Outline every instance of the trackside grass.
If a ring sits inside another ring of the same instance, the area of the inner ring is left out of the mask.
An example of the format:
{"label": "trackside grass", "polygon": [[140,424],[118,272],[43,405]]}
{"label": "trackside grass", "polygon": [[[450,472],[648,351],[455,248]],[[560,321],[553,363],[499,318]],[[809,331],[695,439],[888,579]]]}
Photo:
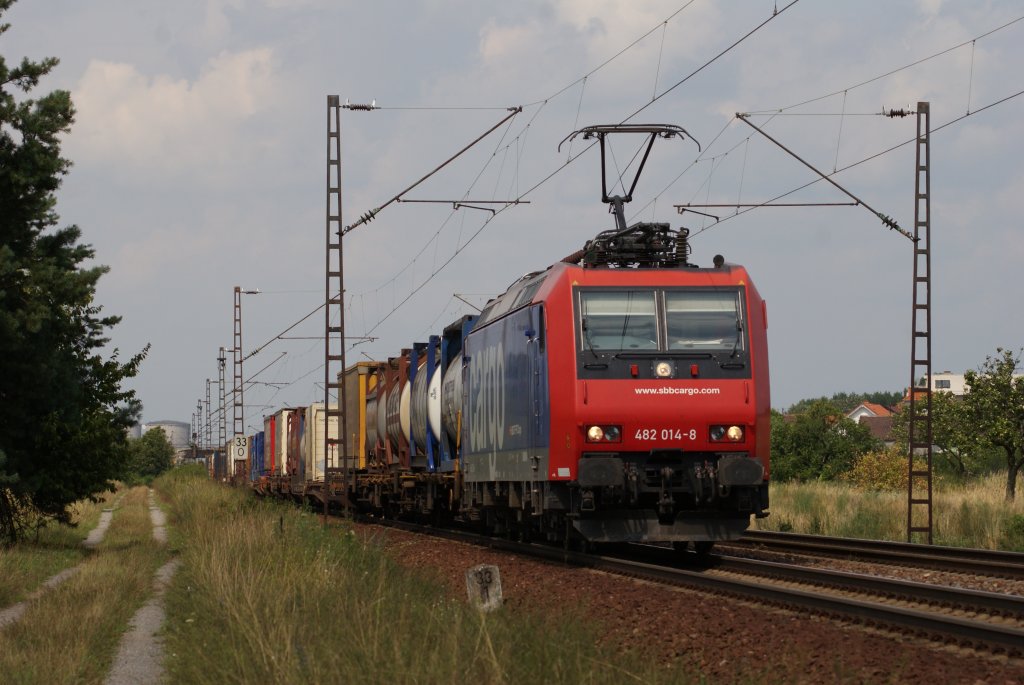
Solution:
{"label": "trackside grass", "polygon": [[167,558],[167,552],[152,541],[146,489],[139,487],[128,491],[121,500],[104,540],[94,552],[88,553],[76,575],[33,602],[19,620],[0,631],[0,681],[16,683],[101,683],[110,667],[120,637],[132,615],[151,593],[154,572]]}
{"label": "trackside grass", "polygon": [[[867,491],[843,483],[825,482],[791,483],[771,484],[771,516],[756,523],[759,529],[868,539],[904,541],[906,537],[907,496],[905,491]],[[966,484],[954,485],[936,482],[933,493],[933,540],[936,545],[1024,551],[1024,496],[1019,496],[1012,504],[1004,500],[1005,474],[997,473]]]}
{"label": "trackside grass", "polygon": [[599,626],[572,614],[538,616],[502,610],[485,616],[463,602],[449,600],[439,582],[396,565],[373,546],[359,541],[344,523],[323,528],[318,518],[291,506],[257,500],[245,491],[213,484],[200,473],[180,468],[158,479],[154,485],[170,503],[172,544],[179,548],[183,563],[167,596],[167,667],[172,683],[196,683],[646,683],[698,681],[635,657],[619,658],[595,647]]}
{"label": "trackside grass", "polygon": [[100,503],[84,501],[75,505],[74,518],[75,527],[51,523],[39,531],[38,536],[33,536],[10,548],[0,547],[0,589],[0,608],[19,602],[36,589],[47,579],[60,571],[73,566],[85,558],[86,552],[80,545],[90,531],[96,526],[102,509],[111,506],[117,495],[112,492],[102,494]]}

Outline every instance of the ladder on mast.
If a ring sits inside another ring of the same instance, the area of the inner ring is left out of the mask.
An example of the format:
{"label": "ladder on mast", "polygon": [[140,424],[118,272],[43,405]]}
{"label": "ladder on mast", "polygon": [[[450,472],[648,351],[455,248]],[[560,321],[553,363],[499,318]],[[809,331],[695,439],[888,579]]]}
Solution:
{"label": "ladder on mast", "polygon": [[[918,102],[917,107],[917,123],[915,177],[914,257],[910,394],[909,401],[907,542],[913,542],[916,533],[925,536],[928,544],[932,544],[933,523],[932,504],[933,427],[932,422],[932,353],[930,227],[930,108],[928,102]],[[919,389],[915,383],[919,373],[923,375],[925,387]]]}
{"label": "ladder on mast", "polygon": [[245,460],[237,459],[235,454],[241,439],[241,445],[245,443],[243,362],[242,355],[241,286],[234,286],[234,300],[233,319],[234,323],[233,342],[233,421],[232,448],[226,458],[229,479],[234,477],[238,468],[237,462]]}
{"label": "ladder on mast", "polygon": [[225,381],[226,351],[224,347],[220,347],[218,356],[219,386],[218,392],[219,396],[220,413],[219,418],[219,439],[211,467],[211,475],[215,478],[223,474],[216,474],[216,453],[221,453],[225,456],[221,457],[225,465],[227,462],[227,438],[226,419],[227,413]]}
{"label": "ladder on mast", "polygon": [[[346,441],[346,427],[343,415],[347,399],[343,380],[345,365],[344,304],[342,228],[340,114],[342,107],[339,95],[328,95],[327,100],[327,130],[325,288],[324,426],[325,461],[323,493],[324,513],[326,518],[331,490],[331,474],[341,472],[346,508],[349,499],[347,495],[350,471],[354,474],[353,465],[349,463]],[[337,421],[337,437],[332,437],[330,428],[332,417]],[[332,410],[332,393],[334,401]]]}

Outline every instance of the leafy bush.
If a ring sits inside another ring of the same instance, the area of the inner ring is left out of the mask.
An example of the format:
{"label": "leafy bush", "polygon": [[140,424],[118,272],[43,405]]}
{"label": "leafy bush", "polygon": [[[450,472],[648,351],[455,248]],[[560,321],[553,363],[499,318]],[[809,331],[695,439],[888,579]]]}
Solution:
{"label": "leafy bush", "polygon": [[842,479],[864,489],[885,491],[894,490],[906,490],[908,474],[907,455],[899,448],[894,446],[881,450],[873,450],[865,453],[856,458],[852,469],[843,475]]}
{"label": "leafy bush", "polygon": [[1024,515],[1018,515],[1009,516],[1005,521],[1002,533],[1001,548],[1007,550],[1024,552]]}
{"label": "leafy bush", "polygon": [[773,411],[771,429],[772,476],[775,481],[789,481],[834,480],[850,469],[858,456],[868,451],[880,448],[881,443],[872,437],[868,428],[849,419],[832,403],[823,400],[811,403],[803,413],[785,417]]}

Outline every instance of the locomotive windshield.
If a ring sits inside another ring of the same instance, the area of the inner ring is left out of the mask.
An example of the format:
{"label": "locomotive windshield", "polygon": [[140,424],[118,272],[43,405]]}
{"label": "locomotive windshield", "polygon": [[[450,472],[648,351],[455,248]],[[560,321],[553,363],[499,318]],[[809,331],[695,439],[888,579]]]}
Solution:
{"label": "locomotive windshield", "polygon": [[603,351],[669,351],[715,353],[725,351],[733,355],[746,349],[742,291],[738,288],[639,289],[629,290],[595,289],[578,290],[580,345],[581,350]]}
{"label": "locomotive windshield", "polygon": [[735,291],[700,290],[696,291],[666,291],[665,304],[668,350],[743,349],[742,323],[739,293]]}
{"label": "locomotive windshield", "polygon": [[595,350],[658,350],[658,326],[655,291],[586,291],[581,293],[580,307],[585,346]]}

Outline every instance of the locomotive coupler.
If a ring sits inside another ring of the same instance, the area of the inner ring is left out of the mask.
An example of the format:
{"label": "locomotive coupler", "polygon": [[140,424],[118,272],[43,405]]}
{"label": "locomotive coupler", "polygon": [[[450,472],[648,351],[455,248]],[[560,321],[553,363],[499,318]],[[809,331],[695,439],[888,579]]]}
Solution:
{"label": "locomotive coupler", "polygon": [[658,510],[659,518],[669,518],[674,512],[675,506],[675,502],[671,492],[672,479],[674,475],[674,470],[667,466],[661,469],[661,489],[658,504]]}
{"label": "locomotive coupler", "polygon": [[694,498],[696,504],[709,503],[714,500],[716,493],[716,473],[714,467],[707,460],[702,464],[694,464],[692,478],[691,482],[694,488]]}
{"label": "locomotive coupler", "polygon": [[637,469],[635,464],[630,463],[625,468],[626,489],[629,503],[634,505],[639,499],[639,482]]}
{"label": "locomotive coupler", "polygon": [[704,464],[704,468],[709,491],[708,496],[708,500],[711,501],[716,500],[717,492],[716,484],[718,480],[717,476],[718,476],[717,470],[711,462],[705,461]]}

